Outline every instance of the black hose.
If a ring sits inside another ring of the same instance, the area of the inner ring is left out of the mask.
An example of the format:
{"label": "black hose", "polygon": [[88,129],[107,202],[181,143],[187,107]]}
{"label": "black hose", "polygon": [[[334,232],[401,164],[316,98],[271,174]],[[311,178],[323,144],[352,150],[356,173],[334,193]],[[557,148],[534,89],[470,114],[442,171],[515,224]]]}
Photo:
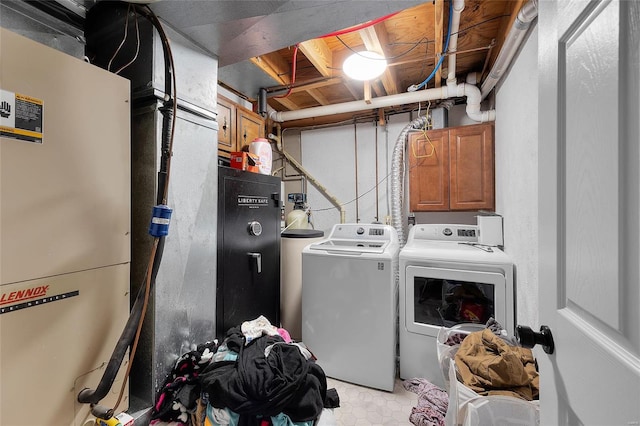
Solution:
{"label": "black hose", "polygon": [[[96,404],[102,400],[110,390],[120,367],[125,354],[135,335],[142,311],[146,286],[142,285],[139,290],[128,320],[112,354],[109,362],[98,385],[94,391],[85,387],[78,395],[78,402],[83,403]],[[159,237],[158,246],[154,260],[151,273],[151,289],[154,286],[161,261],[165,241],[165,237]]]}
{"label": "black hose", "polygon": [[[95,390],[86,388],[79,392],[77,399],[79,403],[88,403],[94,405],[98,404],[109,392],[117,375],[127,350],[134,340],[141,318],[144,305],[145,291],[145,283],[140,288],[126,324],[113,352],[101,379]],[[165,62],[165,91],[167,98],[164,105],[160,110],[163,115],[160,170],[158,174],[158,189],[157,196],[159,205],[166,196],[167,182],[169,178],[169,167],[171,146],[170,139],[173,131],[171,109],[167,106],[176,101],[172,94],[172,81],[173,63],[167,37],[158,19],[148,6],[142,6],[137,8],[156,28],[161,36]],[[161,235],[158,239],[158,244],[153,260],[150,281],[150,291],[153,289],[159,269],[164,248],[165,237]],[[98,417],[107,419],[113,416],[114,410],[96,406],[92,413]],[[149,271],[145,275],[145,280]]]}
{"label": "black hose", "polygon": [[160,167],[158,172],[157,193],[157,197],[156,204],[164,204],[166,182],[168,178],[168,164],[171,154],[170,149],[170,137],[172,130],[172,107],[166,104],[159,109],[163,118],[162,123],[161,150]]}
{"label": "black hose", "polygon": [[138,292],[135,302],[123,331],[118,341],[107,366],[99,383],[95,390],[84,388],[78,395],[78,402],[85,403],[96,404],[102,400],[110,390],[121,365],[122,361],[127,350],[135,335],[142,311],[145,288],[143,284]]}

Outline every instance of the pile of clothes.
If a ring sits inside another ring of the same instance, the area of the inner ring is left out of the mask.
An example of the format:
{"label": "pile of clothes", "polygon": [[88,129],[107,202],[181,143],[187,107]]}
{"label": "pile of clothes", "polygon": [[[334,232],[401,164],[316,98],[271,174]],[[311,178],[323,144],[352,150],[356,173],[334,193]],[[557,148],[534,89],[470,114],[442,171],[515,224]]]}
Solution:
{"label": "pile of clothes", "polygon": [[445,426],[445,418],[448,407],[449,400],[447,392],[423,378],[414,378],[403,381],[403,387],[407,390],[417,394],[418,396],[417,406],[412,408],[409,418],[410,422],[417,426]]}
{"label": "pile of clothes", "polygon": [[502,395],[511,396],[529,401],[538,399],[539,391],[539,376],[536,366],[536,362],[530,349],[512,345],[488,329],[469,334],[463,341],[455,355],[455,363],[460,381],[479,395]]}
{"label": "pile of clothes", "polygon": [[327,390],[326,375],[303,344],[291,341],[288,333],[271,325],[263,316],[228,330],[222,343],[212,342],[199,346],[197,350],[180,357],[159,396],[152,416],[155,422],[179,422],[186,425],[201,426],[235,425],[242,426],[278,426],[282,425],[311,426],[325,407],[332,408],[339,406],[339,399],[335,389]]}

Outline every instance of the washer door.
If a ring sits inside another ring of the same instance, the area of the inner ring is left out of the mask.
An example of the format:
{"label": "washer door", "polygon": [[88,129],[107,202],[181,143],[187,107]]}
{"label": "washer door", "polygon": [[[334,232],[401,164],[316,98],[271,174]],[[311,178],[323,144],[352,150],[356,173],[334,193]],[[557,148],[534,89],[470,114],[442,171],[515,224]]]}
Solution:
{"label": "washer door", "polygon": [[495,272],[487,272],[460,270],[420,266],[407,266],[405,273],[405,297],[402,302],[405,306],[407,331],[436,337],[440,327],[451,327],[457,324],[466,323],[474,323],[485,324],[492,316],[505,327],[507,323],[506,292],[506,280],[503,274]]}

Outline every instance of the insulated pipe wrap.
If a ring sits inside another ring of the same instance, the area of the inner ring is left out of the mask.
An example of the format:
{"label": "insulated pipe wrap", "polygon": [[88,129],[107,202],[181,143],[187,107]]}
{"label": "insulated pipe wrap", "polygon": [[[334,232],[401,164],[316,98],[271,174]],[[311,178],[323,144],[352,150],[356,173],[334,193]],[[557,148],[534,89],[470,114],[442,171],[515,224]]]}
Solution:
{"label": "insulated pipe wrap", "polygon": [[519,47],[522,43],[529,27],[538,14],[538,0],[530,0],[523,5],[519,12],[495,61],[493,66],[481,87],[481,96],[483,100],[495,86],[511,63]]}

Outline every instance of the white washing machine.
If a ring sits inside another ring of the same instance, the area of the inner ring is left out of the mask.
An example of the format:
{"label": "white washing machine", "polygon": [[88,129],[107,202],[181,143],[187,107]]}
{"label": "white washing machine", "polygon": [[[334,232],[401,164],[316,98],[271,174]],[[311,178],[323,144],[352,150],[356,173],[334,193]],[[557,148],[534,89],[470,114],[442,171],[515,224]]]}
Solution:
{"label": "white washing machine", "polygon": [[400,361],[400,376],[403,380],[422,376],[438,386],[444,386],[443,375],[438,362],[436,340],[439,329],[462,323],[485,324],[492,316],[504,327],[509,335],[514,336],[515,310],[514,268],[509,256],[497,247],[478,243],[479,227],[471,225],[439,225],[429,224],[412,226],[406,242],[399,255],[400,275],[399,317]]}
{"label": "white washing machine", "polygon": [[317,358],[317,362],[329,377],[361,385],[392,392],[395,382],[397,294],[396,276],[398,265],[399,244],[396,230],[392,226],[372,224],[339,224],[334,226],[328,238],[305,247],[302,254],[302,340]]}

